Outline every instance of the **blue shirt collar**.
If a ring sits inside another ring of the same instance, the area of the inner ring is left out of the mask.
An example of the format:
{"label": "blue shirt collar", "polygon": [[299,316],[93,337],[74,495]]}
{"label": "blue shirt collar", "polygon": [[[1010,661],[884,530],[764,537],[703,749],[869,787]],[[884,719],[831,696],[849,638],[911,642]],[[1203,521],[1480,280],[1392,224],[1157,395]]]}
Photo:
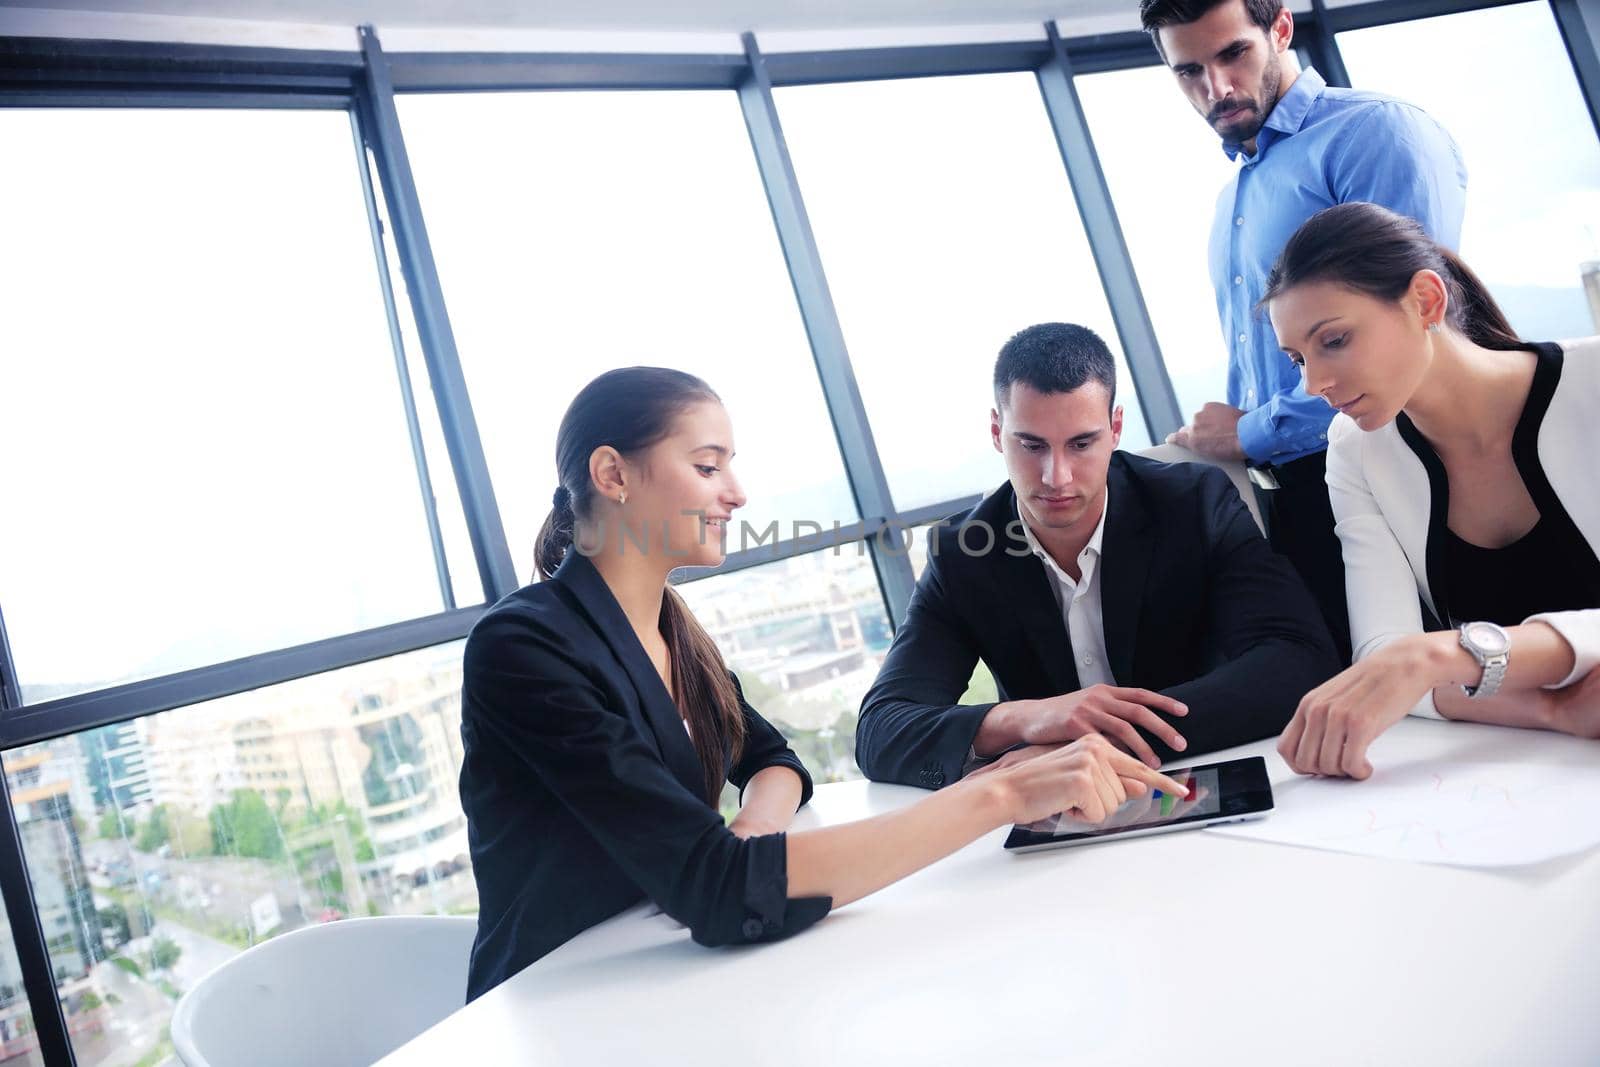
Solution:
{"label": "blue shirt collar", "polygon": [[[1271,143],[1281,137],[1290,136],[1299,131],[1314,102],[1321,96],[1328,83],[1314,68],[1308,67],[1302,71],[1293,84],[1272,109],[1257,137],[1257,148],[1255,156],[1245,157],[1252,162],[1260,157]],[[1236,160],[1245,153],[1239,144],[1224,141],[1222,147],[1230,160]]]}

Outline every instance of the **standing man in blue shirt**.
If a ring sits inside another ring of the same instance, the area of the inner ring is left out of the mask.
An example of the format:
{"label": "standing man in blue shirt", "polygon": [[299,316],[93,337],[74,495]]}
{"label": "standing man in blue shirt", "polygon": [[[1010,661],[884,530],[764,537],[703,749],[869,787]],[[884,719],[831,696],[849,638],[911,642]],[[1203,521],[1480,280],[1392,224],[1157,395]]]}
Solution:
{"label": "standing man in blue shirt", "polygon": [[1294,20],[1280,0],[1141,0],[1141,20],[1186,97],[1222,139],[1223,151],[1241,167],[1219,197],[1209,245],[1209,271],[1229,357],[1227,403],[1209,402],[1168,440],[1213,458],[1246,461],[1270,541],[1295,566],[1315,594],[1346,663],[1351,655],[1342,561],[1324,478],[1326,434],[1334,412],[1323,399],[1306,394],[1299,372],[1279,347],[1269,321],[1255,311],[1267,274],[1289,237],[1313,214],[1336,203],[1366,200],[1419,220],[1433,238],[1453,250],[1458,246],[1465,203],[1466,169],[1450,135],[1419,108],[1380,94],[1330,87],[1313,68],[1302,71],[1289,55]]}

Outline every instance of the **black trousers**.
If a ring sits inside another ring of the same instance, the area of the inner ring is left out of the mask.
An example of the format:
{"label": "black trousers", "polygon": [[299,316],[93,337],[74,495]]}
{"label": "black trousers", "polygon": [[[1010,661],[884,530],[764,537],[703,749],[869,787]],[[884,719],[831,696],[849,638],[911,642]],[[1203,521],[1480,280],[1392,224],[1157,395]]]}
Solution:
{"label": "black trousers", "polygon": [[1252,485],[1270,544],[1278,552],[1287,558],[1305,581],[1321,609],[1343,664],[1351,663],[1351,645],[1341,545],[1334,531],[1335,524],[1324,476],[1326,452],[1320,452],[1285,464],[1267,466],[1279,482],[1277,490]]}

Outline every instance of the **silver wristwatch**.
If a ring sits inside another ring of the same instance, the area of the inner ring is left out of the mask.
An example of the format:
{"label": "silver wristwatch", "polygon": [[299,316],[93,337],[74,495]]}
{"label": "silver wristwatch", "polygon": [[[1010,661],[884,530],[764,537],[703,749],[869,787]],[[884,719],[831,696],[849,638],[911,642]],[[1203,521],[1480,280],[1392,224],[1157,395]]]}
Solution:
{"label": "silver wristwatch", "polygon": [[1468,698],[1479,698],[1491,696],[1498,691],[1507,669],[1510,647],[1510,635],[1501,627],[1491,622],[1479,621],[1463,624],[1459,631],[1459,644],[1474,657],[1483,670],[1479,685],[1462,687]]}

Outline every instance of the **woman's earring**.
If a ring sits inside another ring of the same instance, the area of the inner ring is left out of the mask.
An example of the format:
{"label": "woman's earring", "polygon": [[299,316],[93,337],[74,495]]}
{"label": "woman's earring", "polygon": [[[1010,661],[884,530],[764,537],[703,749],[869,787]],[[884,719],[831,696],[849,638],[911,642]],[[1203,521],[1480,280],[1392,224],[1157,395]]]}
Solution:
{"label": "woman's earring", "polygon": [[621,492],[620,491],[618,501],[619,505],[625,505],[626,499],[626,495],[625,490]]}
{"label": "woman's earring", "polygon": [[1438,334],[1442,332],[1442,320],[1430,323],[1427,328],[1431,333]]}

